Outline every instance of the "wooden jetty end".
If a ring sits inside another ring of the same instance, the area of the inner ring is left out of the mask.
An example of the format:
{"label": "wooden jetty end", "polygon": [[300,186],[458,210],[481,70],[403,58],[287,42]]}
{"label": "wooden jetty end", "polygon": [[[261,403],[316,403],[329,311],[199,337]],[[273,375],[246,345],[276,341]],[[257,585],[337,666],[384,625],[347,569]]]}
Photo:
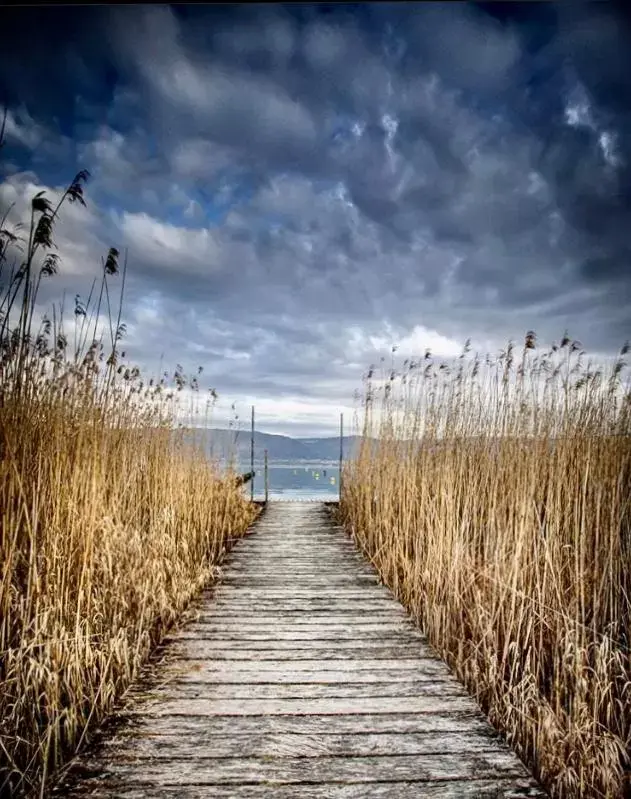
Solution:
{"label": "wooden jetty end", "polygon": [[62,789],[63,795],[77,797],[196,799],[259,799],[365,799],[415,797],[542,797],[546,794],[483,716],[475,702],[429,647],[426,641],[343,532],[332,522],[324,503],[270,503],[251,532],[229,555],[222,580],[204,599],[196,618],[174,635],[174,665],[160,685],[134,707],[132,723],[76,763],[82,776]]}

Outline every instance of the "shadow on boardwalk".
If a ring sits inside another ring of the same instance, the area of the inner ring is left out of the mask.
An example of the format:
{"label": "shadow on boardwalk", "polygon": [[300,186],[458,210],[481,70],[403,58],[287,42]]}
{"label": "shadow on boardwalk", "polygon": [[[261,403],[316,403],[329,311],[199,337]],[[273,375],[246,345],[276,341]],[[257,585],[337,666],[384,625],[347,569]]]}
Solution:
{"label": "shadow on boardwalk", "polygon": [[444,663],[438,659],[402,609],[332,520],[323,503],[271,503],[245,539],[230,553],[221,582],[198,603],[196,617],[174,636],[161,682],[134,704],[125,726],[79,759],[56,795],[79,797],[249,798],[354,799],[417,797],[542,797],[546,795],[484,717]]}

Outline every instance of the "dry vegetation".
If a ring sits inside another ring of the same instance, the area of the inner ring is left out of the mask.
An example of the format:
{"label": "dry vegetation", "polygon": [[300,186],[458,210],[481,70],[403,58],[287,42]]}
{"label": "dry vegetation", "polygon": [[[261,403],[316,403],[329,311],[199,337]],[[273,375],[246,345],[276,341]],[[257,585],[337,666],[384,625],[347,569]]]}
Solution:
{"label": "dry vegetation", "polygon": [[[221,480],[202,455],[173,430],[174,403],[187,378],[177,369],[173,384],[164,378],[146,383],[118,350],[124,328],[110,311],[112,286],[125,283],[116,249],[111,249],[103,265],[102,278],[85,306],[77,299],[72,347],[58,314],[35,325],[36,297],[41,281],[52,279],[59,265],[52,240],[58,212],[64,202],[82,202],[86,173],[79,173],[56,208],[42,193],[33,199],[30,227],[9,229],[6,216],[0,223],[0,503],[0,795],[42,792],[53,769],[80,746],[90,728],[102,719],[135,676],[141,663],[192,597],[209,579],[229,537],[242,534],[255,513],[233,482]],[[22,249],[13,269],[11,253]]]}
{"label": "dry vegetation", "polygon": [[[402,374],[369,375],[365,403],[365,441],[360,457],[346,468],[341,512],[344,522],[398,596],[413,612],[435,648],[442,654],[555,797],[619,797],[627,795],[631,728],[631,396],[623,384],[625,345],[619,358],[605,370],[586,363],[579,344],[564,337],[560,345],[539,353],[534,334],[528,333],[522,354],[509,347],[496,359],[481,360],[465,351],[455,363],[436,365],[428,352],[420,363],[406,363]],[[372,434],[378,441],[373,448],[366,443]]]}

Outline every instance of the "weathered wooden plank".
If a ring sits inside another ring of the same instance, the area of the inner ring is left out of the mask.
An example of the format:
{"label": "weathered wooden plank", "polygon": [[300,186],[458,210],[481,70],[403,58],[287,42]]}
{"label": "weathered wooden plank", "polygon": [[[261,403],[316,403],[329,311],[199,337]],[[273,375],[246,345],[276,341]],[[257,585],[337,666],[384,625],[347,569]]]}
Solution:
{"label": "weathered wooden plank", "polygon": [[410,683],[419,680],[425,681],[451,674],[444,663],[428,659],[420,662],[416,670],[383,670],[371,669],[343,670],[291,671],[285,668],[274,670],[250,669],[246,670],[229,668],[224,670],[209,667],[206,661],[190,661],[180,665],[180,670],[176,674],[177,679],[186,682],[202,681],[215,684],[277,685],[294,684],[304,685],[315,684],[368,684],[375,683],[391,685],[398,683]]}
{"label": "weathered wooden plank", "polygon": [[243,580],[242,584],[228,585],[219,581],[208,594],[207,598],[217,601],[225,601],[229,597],[232,602],[243,603],[247,602],[251,596],[262,595],[262,598],[305,600],[318,601],[322,602],[328,599],[333,606],[339,601],[345,606],[349,604],[365,602],[369,604],[379,603],[384,601],[392,603],[393,598],[392,593],[384,585],[377,583],[371,584],[375,590],[367,590],[361,586],[339,587],[334,590],[313,589],[298,585],[287,585],[283,583],[277,585],[254,589],[247,580]]}
{"label": "weathered wooden plank", "polygon": [[[258,561],[271,568],[278,563],[295,563],[299,565],[314,562],[325,565],[338,564],[340,557],[344,557],[348,563],[357,564],[358,569],[371,569],[370,565],[355,548],[351,541],[341,545],[338,541],[333,543],[322,540],[310,542],[301,541],[290,547],[283,547],[282,543],[273,540],[268,533],[264,538],[252,539],[239,545],[239,552],[234,551],[228,555],[223,565],[230,565],[234,563],[237,568],[245,570],[254,569]],[[252,542],[258,540],[258,545]],[[272,551],[268,548],[273,545]]]}
{"label": "weathered wooden plank", "polygon": [[342,699],[272,699],[246,700],[214,699],[201,697],[192,699],[161,697],[159,702],[148,704],[143,710],[157,715],[238,716],[307,715],[315,714],[319,715],[401,713],[425,713],[435,711],[438,704],[446,711],[463,711],[475,709],[475,703],[464,691],[452,692],[450,687],[447,691],[412,697],[366,697]]}
{"label": "weathered wooden plank", "polygon": [[[349,579],[306,579],[302,580],[298,577],[294,579],[284,579],[282,587],[286,594],[297,592],[301,594],[309,593],[319,595],[323,593],[330,595],[336,595],[338,590],[353,592],[361,598],[365,589],[379,584],[373,575],[356,575]],[[277,579],[248,580],[247,585],[250,592],[254,593],[259,592],[263,593],[268,591],[279,592]],[[236,577],[224,579],[219,590],[227,596],[230,588],[243,592],[243,582]]]}
{"label": "weathered wooden plank", "polygon": [[[283,606],[296,607],[312,606],[318,608],[327,608],[334,612],[362,612],[363,607],[371,608],[387,613],[387,606],[392,604],[392,596],[379,593],[375,595],[370,591],[348,596],[335,597],[334,592],[307,592],[300,589],[259,591],[254,595],[244,587],[238,588],[234,587],[224,591],[221,587],[208,597],[208,607],[203,608],[211,613],[224,607],[228,612],[250,608],[257,612],[259,603],[271,609],[273,614],[276,606],[282,610]],[[251,596],[257,596],[254,602]],[[401,610],[406,611],[403,607],[399,606]]]}
{"label": "weathered wooden plank", "polygon": [[320,604],[292,602],[274,604],[270,602],[260,603],[255,607],[246,605],[235,607],[225,603],[219,603],[210,611],[203,607],[195,615],[191,614],[190,619],[205,623],[217,623],[233,624],[241,622],[262,625],[283,624],[354,623],[353,619],[359,617],[370,620],[375,623],[411,621],[411,617],[397,610],[390,614],[385,607],[377,605],[337,608]]}
{"label": "weathered wooden plank", "polygon": [[393,598],[388,589],[381,585],[374,585],[375,590],[368,591],[353,589],[349,593],[348,589],[339,589],[339,593],[335,591],[314,591],[293,587],[289,588],[282,586],[254,592],[245,582],[240,586],[227,587],[222,584],[218,584],[213,592],[209,592],[208,599],[213,602],[234,604],[238,607],[246,604],[252,606],[251,597],[255,596],[265,602],[279,602],[308,603],[322,605],[326,603],[331,607],[338,607],[345,609],[364,604],[370,606],[387,604],[392,605]]}
{"label": "weathered wooden plank", "polygon": [[493,777],[526,777],[524,766],[509,752],[493,750],[491,751],[429,754],[419,757],[405,755],[341,758],[322,756],[313,757],[243,758],[207,758],[196,756],[174,760],[138,760],[131,764],[118,758],[107,765],[107,773],[123,779],[127,785],[150,784],[165,786],[208,785],[264,783],[270,786],[320,782],[342,782],[365,783],[378,782],[486,779]]}
{"label": "weathered wooden plank", "polygon": [[320,736],[333,733],[353,735],[358,734],[407,734],[427,732],[440,733],[444,731],[459,729],[458,724],[464,722],[472,735],[481,730],[491,734],[493,729],[475,706],[465,710],[446,711],[442,706],[425,713],[362,714],[273,716],[236,716],[154,715],[137,712],[130,715],[129,734],[145,736],[150,735],[179,735],[194,738],[201,746],[213,741],[216,736],[228,738],[240,735],[293,735]]}
{"label": "weathered wooden plank", "polygon": [[288,683],[283,685],[273,684],[218,684],[204,680],[195,680],[191,679],[175,681],[167,684],[153,694],[157,701],[162,696],[176,700],[183,699],[206,698],[210,700],[221,699],[278,699],[347,698],[366,699],[376,697],[389,698],[426,696],[467,695],[463,688],[451,676],[421,675],[425,678],[414,682],[345,684],[329,684],[325,683],[313,684]]}
{"label": "weathered wooden plank", "polygon": [[395,660],[399,658],[411,658],[416,654],[421,655],[422,651],[419,647],[407,645],[382,647],[367,647],[355,646],[347,648],[339,645],[334,648],[315,647],[295,648],[279,647],[258,649],[254,647],[247,648],[220,646],[209,647],[205,641],[175,641],[180,648],[174,647],[180,658],[192,658],[197,660],[201,657],[211,657],[216,660],[258,661],[283,659],[295,661],[304,660],[358,660],[365,656],[371,659]]}
{"label": "weathered wooden plank", "polygon": [[[260,564],[263,570],[271,572],[278,572],[287,567],[302,569],[315,566],[319,570],[339,569],[340,557],[344,558],[347,565],[359,572],[368,572],[372,569],[350,543],[346,548],[336,546],[329,548],[323,543],[317,545],[317,555],[314,547],[307,551],[303,548],[283,551],[278,545],[274,545],[273,556],[269,557],[265,554],[265,550],[240,545],[237,553],[233,556],[229,556],[221,567],[224,573],[231,572],[247,573],[253,575],[260,573],[256,567]],[[272,542],[266,539],[265,546],[271,546]]]}
{"label": "weathered wooden plank", "polygon": [[327,650],[340,653],[346,650],[377,650],[383,654],[391,651],[393,658],[406,654],[412,657],[416,654],[426,654],[426,645],[422,638],[411,635],[401,634],[395,640],[384,642],[383,637],[360,637],[338,637],[333,634],[326,637],[301,636],[293,640],[284,636],[275,637],[268,634],[264,639],[241,638],[225,634],[221,639],[211,632],[205,635],[201,629],[196,636],[190,637],[187,631],[182,631],[173,636],[173,640],[186,649],[189,656],[195,653],[214,657],[214,652],[218,650],[245,649],[253,651],[271,650],[286,650],[290,653],[307,650]]}
{"label": "weathered wooden plank", "polygon": [[294,585],[283,579],[275,585],[257,587],[249,581],[236,582],[234,585],[223,581],[217,585],[215,596],[221,595],[222,599],[231,598],[244,600],[250,598],[283,598],[300,597],[326,599],[334,601],[363,601],[372,593],[374,599],[381,597],[391,600],[393,596],[386,586],[380,583],[367,581],[365,584],[357,586],[339,586],[335,587]]}
{"label": "weathered wooden plank", "polygon": [[[494,751],[497,734],[471,733],[467,726],[459,730],[442,730],[439,737],[436,733],[380,734],[376,733],[350,734],[327,733],[314,736],[299,734],[266,734],[218,736],[206,740],[203,746],[196,745],[193,752],[191,738],[168,736],[137,736],[133,741],[133,747],[128,747],[116,758],[124,763],[148,758],[177,760],[200,756],[206,758],[247,757],[319,757],[323,756],[350,757],[389,756],[394,752],[400,755],[421,755],[447,753],[469,753]],[[131,744],[132,739],[119,738],[108,745],[116,746],[126,741]],[[93,767],[98,767],[98,762],[94,760]]]}
{"label": "weathered wooden plank", "polygon": [[[277,603],[279,607],[288,606],[298,607],[305,606],[332,608],[337,601],[343,603],[340,609],[361,609],[362,603],[365,598],[364,592],[353,595],[349,594],[336,598],[335,592],[308,592],[298,589],[281,592],[274,590],[253,592],[242,589],[233,589],[230,593],[222,592],[215,595],[211,600],[217,602],[218,607],[229,604],[235,607],[270,607]],[[393,602],[393,598],[389,595],[382,597],[389,602]]]}
{"label": "weathered wooden plank", "polygon": [[219,633],[236,632],[263,637],[276,636],[280,637],[303,636],[313,637],[320,634],[335,635],[344,633],[357,637],[395,634],[411,634],[417,639],[422,636],[419,631],[410,626],[406,619],[382,621],[366,621],[365,617],[358,616],[354,617],[342,617],[336,620],[329,617],[324,620],[301,618],[292,622],[279,618],[274,622],[264,624],[259,620],[251,618],[240,618],[223,622],[199,617],[185,628],[186,632],[198,632],[215,635]]}
{"label": "weathered wooden plank", "polygon": [[[291,575],[283,578],[283,586],[288,587],[313,588],[345,588],[356,587],[361,591],[365,585],[379,584],[379,578],[373,573],[357,572],[353,574],[341,576],[331,571],[313,572],[317,567],[314,562],[311,572],[304,570],[292,571]],[[235,570],[231,570],[222,580],[221,587],[241,587],[246,580],[249,587],[278,587],[279,577],[271,573],[240,573]]]}
{"label": "weathered wooden plank", "polygon": [[[291,530],[290,539],[283,539],[276,533],[269,529],[263,532],[262,527],[257,527],[258,534],[247,537],[239,541],[239,547],[243,546],[243,551],[247,553],[254,551],[258,552],[262,559],[273,560],[276,552],[282,557],[285,551],[289,557],[295,556],[299,559],[308,557],[315,551],[330,552],[332,557],[341,552],[350,552],[355,557],[362,557],[349,537],[340,537],[329,527],[324,534],[314,532],[307,536],[303,536]],[[234,558],[242,565],[247,566],[250,562],[247,558],[243,559],[234,549],[229,554],[229,558]],[[273,545],[273,549],[269,549],[270,545]]]}
{"label": "weathered wooden plank", "polygon": [[[239,574],[257,577],[262,573],[271,575],[282,573],[282,569],[290,568],[305,572],[311,567],[310,575],[325,573],[339,575],[345,573],[340,570],[340,557],[344,560],[346,566],[352,569],[352,574],[375,574],[373,568],[357,552],[352,550],[352,545],[346,550],[336,548],[328,553],[324,545],[320,545],[316,550],[305,552],[300,557],[297,551],[284,553],[274,546],[273,557],[269,558],[262,553],[252,549],[248,552],[239,548],[238,554],[225,560],[220,568],[224,575]],[[267,546],[272,545],[270,541],[266,541]]]}
{"label": "weathered wooden plank", "polygon": [[[251,544],[256,539],[251,539],[249,544],[245,542],[239,545],[238,553],[232,554],[224,561],[224,565],[230,564],[231,569],[233,562],[236,568],[255,570],[256,563],[260,562],[270,567],[289,564],[313,564],[316,559],[315,549],[317,549],[317,561],[318,565],[331,565],[339,567],[340,555],[348,556],[348,560],[363,569],[370,568],[362,556],[351,543],[344,545],[326,543],[322,540],[314,547],[306,548],[303,543],[300,549],[292,547],[285,550],[276,543],[271,553],[269,549],[270,540],[267,535],[264,539],[258,538],[258,544]],[[249,559],[256,557],[256,561]]]}
{"label": "weathered wooden plank", "polygon": [[[426,799],[537,799],[546,795],[540,789],[533,787],[530,779],[512,778],[506,779],[425,782],[421,781],[411,781],[372,783],[349,783],[343,784],[331,782],[273,787],[273,795],[268,785],[246,785],[212,786],[212,794],[207,786],[186,786],[186,799],[272,799],[317,799],[408,799],[415,797]],[[159,793],[153,793],[150,785],[140,787],[115,785],[98,780],[86,782],[85,787],[92,799],[153,799],[180,799],[184,795],[182,787],[160,786]]]}
{"label": "weathered wooden plank", "polygon": [[433,657],[420,655],[401,659],[375,658],[323,660],[319,658],[287,659],[286,652],[268,661],[238,660],[227,662],[215,659],[187,657],[186,669],[199,670],[203,667],[207,672],[216,671],[222,673],[254,673],[263,675],[281,671],[287,674],[299,674],[318,673],[326,676],[330,672],[346,672],[350,676],[360,673],[377,674],[384,670],[391,671],[396,669],[400,673],[404,673],[441,667],[446,668],[445,664]]}
{"label": "weathered wooden plank", "polygon": [[[252,550],[246,554],[252,559],[244,562],[243,555],[240,551],[239,558],[234,558],[227,571],[238,574],[257,576],[261,574],[278,574],[283,567],[290,567],[294,570],[312,573],[315,566],[317,573],[340,573],[339,564],[340,554],[345,554],[346,566],[352,566],[355,573],[371,573],[372,569],[358,553],[352,550],[351,544],[345,553],[336,548],[327,555],[324,546],[318,548],[317,557],[315,553],[300,557],[297,552],[291,552],[284,554],[275,547],[274,558],[266,558],[263,553]],[[256,568],[260,565],[261,569]]]}
{"label": "weathered wooden plank", "polygon": [[[378,582],[378,575],[373,571],[362,568],[354,569],[348,573],[334,570],[321,573],[315,558],[310,573],[305,570],[297,574],[293,571],[282,575],[283,584],[301,583],[308,585],[332,584],[344,587],[348,584],[360,584]],[[266,584],[270,582],[277,586],[279,582],[279,571],[263,573],[259,570],[254,570],[240,575],[238,569],[232,568],[224,572],[223,585],[242,584],[243,580],[238,578],[247,576],[249,585],[255,585],[259,583]]]}
{"label": "weathered wooden plank", "polygon": [[410,617],[405,614],[393,614],[386,611],[365,610],[357,613],[346,611],[337,612],[333,609],[312,609],[301,607],[291,609],[276,608],[276,612],[272,614],[272,608],[244,609],[237,613],[229,611],[227,604],[211,612],[203,609],[194,616],[194,621],[214,626],[219,630],[223,627],[230,628],[235,625],[256,627],[258,629],[275,625],[281,628],[285,626],[308,627],[326,624],[334,626],[339,625],[350,626],[366,624],[366,618],[370,618],[372,624],[399,624]]}
{"label": "weathered wooden plank", "polygon": [[363,600],[348,602],[340,600],[337,604],[326,597],[287,597],[275,599],[269,597],[260,599],[255,603],[251,601],[231,600],[218,596],[213,602],[212,607],[201,609],[202,614],[211,616],[222,615],[227,618],[231,616],[263,615],[267,616],[271,614],[276,617],[286,613],[299,612],[307,619],[309,614],[322,613],[334,615],[339,614],[380,614],[392,619],[410,617],[400,605],[389,610],[392,606],[392,598],[385,598],[370,602]]}
{"label": "weathered wooden plank", "polygon": [[395,644],[406,644],[415,645],[424,640],[420,632],[406,626],[386,625],[380,629],[370,630],[359,630],[342,626],[320,626],[310,629],[291,628],[279,629],[271,628],[263,632],[257,632],[255,627],[246,628],[236,625],[218,630],[212,625],[196,623],[188,626],[177,634],[179,640],[189,639],[226,641],[231,643],[236,641],[256,643],[263,642],[288,642],[300,647],[304,641],[335,641],[342,645],[350,645],[350,641],[357,645],[375,645],[375,641],[382,648],[384,635],[389,634]]}
{"label": "weathered wooden plank", "polygon": [[[374,572],[366,569],[354,569],[352,574],[344,575],[339,575],[339,565],[336,569],[334,566],[323,568],[314,561],[302,567],[293,568],[288,562],[287,569],[291,568],[291,577],[282,579],[284,584],[300,583],[306,585],[326,583],[343,585],[366,582],[378,582],[378,578]],[[231,569],[225,574],[224,585],[241,584],[243,580],[247,579],[249,584],[273,582],[274,586],[278,584],[278,569],[283,567],[278,566],[274,569],[266,569],[263,564],[261,570],[247,570]]]}

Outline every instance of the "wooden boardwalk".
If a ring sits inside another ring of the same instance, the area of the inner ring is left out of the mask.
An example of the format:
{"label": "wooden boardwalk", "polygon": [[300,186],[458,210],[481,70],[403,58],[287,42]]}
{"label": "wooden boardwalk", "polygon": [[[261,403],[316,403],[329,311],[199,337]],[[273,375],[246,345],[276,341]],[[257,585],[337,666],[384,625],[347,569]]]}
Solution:
{"label": "wooden boardwalk", "polygon": [[134,708],[133,723],[79,762],[82,778],[62,794],[76,797],[218,799],[365,799],[415,797],[545,797],[518,758],[505,745],[443,662],[437,659],[406,614],[329,516],[323,503],[270,503],[250,534],[236,546],[225,563],[224,577],[201,604],[198,617],[174,636],[175,659],[162,684]]}

